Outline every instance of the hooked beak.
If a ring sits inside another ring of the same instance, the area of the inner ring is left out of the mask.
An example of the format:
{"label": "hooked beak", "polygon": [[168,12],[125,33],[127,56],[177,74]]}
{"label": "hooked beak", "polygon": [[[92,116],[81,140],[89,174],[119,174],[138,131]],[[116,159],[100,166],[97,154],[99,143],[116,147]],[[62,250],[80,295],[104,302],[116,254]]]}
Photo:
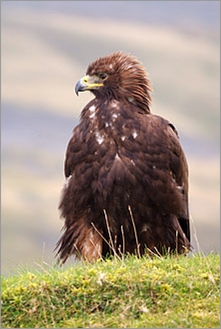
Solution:
{"label": "hooked beak", "polygon": [[90,90],[98,89],[100,87],[104,84],[97,80],[100,79],[96,76],[92,76],[86,75],[77,82],[75,88],[75,92],[78,96],[78,93],[83,91]]}

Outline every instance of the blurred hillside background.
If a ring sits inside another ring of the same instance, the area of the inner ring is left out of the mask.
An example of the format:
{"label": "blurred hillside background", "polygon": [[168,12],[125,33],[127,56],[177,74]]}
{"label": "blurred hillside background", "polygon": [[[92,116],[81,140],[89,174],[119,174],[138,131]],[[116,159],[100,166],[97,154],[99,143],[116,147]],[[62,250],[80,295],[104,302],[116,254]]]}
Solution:
{"label": "blurred hillside background", "polygon": [[14,268],[33,265],[37,262],[54,263],[53,249],[60,236],[63,223],[59,217],[58,206],[62,187],[64,182],[63,165],[66,146],[71,136],[73,127],[77,124],[81,110],[92,97],[88,92],[77,97],[72,91],[77,80],[84,75],[88,64],[97,58],[118,50],[124,51],[134,55],[142,61],[148,72],[154,88],[152,112],[171,120],[178,130],[182,144],[188,160],[190,173],[190,209],[192,220],[192,242],[197,253],[199,249],[206,253],[219,250],[219,115],[220,100],[219,95],[220,49],[219,41],[220,1],[1,1],[1,61],[2,73],[1,77],[2,157],[2,258],[2,273],[14,272]]}

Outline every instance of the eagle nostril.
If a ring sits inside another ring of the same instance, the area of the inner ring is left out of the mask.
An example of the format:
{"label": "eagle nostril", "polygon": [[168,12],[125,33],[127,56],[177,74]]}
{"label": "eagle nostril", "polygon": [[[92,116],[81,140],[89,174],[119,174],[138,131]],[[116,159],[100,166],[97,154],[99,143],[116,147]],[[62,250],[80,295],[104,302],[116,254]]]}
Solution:
{"label": "eagle nostril", "polygon": [[82,79],[84,83],[88,83],[88,77],[86,76]]}

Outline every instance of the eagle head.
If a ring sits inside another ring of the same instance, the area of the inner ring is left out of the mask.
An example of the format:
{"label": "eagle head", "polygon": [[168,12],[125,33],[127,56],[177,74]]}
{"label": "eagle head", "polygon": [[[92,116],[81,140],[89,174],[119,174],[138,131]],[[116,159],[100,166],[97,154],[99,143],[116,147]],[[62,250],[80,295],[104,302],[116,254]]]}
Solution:
{"label": "eagle head", "polygon": [[121,52],[112,53],[114,54],[99,58],[89,65],[86,72],[86,75],[77,82],[75,89],[76,94],[88,90],[94,94],[96,98],[105,100],[110,99],[122,99],[133,104],[141,109],[145,112],[149,113],[150,111],[151,98],[150,93],[152,91],[147,74],[141,62],[132,56]]}

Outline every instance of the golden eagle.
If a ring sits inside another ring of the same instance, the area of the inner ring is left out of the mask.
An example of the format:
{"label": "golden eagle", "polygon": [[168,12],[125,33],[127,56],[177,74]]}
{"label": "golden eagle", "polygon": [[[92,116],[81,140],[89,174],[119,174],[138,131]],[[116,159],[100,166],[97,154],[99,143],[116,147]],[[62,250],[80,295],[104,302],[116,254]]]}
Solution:
{"label": "golden eagle", "polygon": [[62,216],[65,220],[63,234],[57,244],[58,254],[61,261],[65,262],[70,255],[74,254],[86,260],[91,261],[107,256],[113,251],[119,255],[126,253],[137,253],[141,256],[146,252],[162,254],[166,251],[184,253],[190,250],[190,235],[188,201],[188,168],[186,159],[180,144],[178,134],[174,126],[170,122],[159,116],[151,114],[150,108],[151,100],[150,94],[151,90],[150,82],[142,65],[135,57],[119,52],[100,58],[89,65],[85,76],[77,82],[75,89],[76,94],[88,90],[94,94],[95,98],[86,105],[82,111],[79,124],[75,127],[67,148],[65,163],[65,174],[66,180],[59,208]]}

